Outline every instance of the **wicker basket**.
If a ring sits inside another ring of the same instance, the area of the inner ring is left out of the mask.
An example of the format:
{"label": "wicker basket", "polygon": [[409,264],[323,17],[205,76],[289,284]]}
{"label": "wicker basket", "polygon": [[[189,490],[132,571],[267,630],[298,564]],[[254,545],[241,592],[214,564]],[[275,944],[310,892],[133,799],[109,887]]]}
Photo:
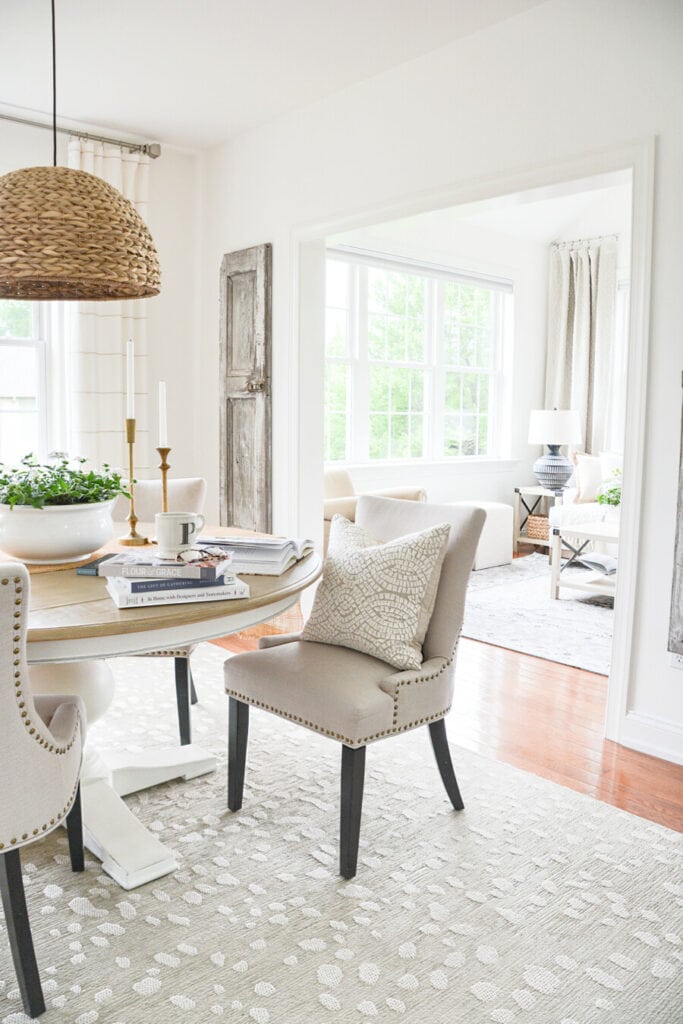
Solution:
{"label": "wicker basket", "polygon": [[529,539],[547,541],[549,537],[549,519],[547,516],[533,515],[529,515],[527,521],[527,535]]}

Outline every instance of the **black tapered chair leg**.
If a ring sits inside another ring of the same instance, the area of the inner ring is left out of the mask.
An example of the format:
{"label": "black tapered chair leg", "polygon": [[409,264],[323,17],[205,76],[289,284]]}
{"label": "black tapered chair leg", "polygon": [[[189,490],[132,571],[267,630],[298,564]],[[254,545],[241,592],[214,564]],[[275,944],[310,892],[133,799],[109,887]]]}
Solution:
{"label": "black tapered chair leg", "polygon": [[30,927],[22,876],[19,849],[14,849],[0,855],[0,892],[6,920],[6,925],[18,983],[25,1012],[31,1018],[37,1017],[45,1011],[45,1005]]}
{"label": "black tapered chair leg", "polygon": [[366,747],[352,748],[342,744],[340,828],[340,874],[348,880],[356,875],[358,854],[363,796]]}
{"label": "black tapered chair leg", "polygon": [[429,724],[430,736],[439,771],[448,796],[455,810],[464,810],[464,805],[457,782],[451,758],[444,719],[440,719]]}
{"label": "black tapered chair leg", "polygon": [[191,744],[190,696],[190,680],[189,659],[178,657],[174,659],[176,692],[180,742],[181,746]]}
{"label": "black tapered chair leg", "polygon": [[83,837],[80,782],[73,805],[66,819],[66,823],[72,872],[84,872],[84,854]]}
{"label": "black tapered chair leg", "polygon": [[242,808],[249,724],[249,705],[230,696],[229,701],[228,767],[228,808],[232,811],[238,811]]}
{"label": "black tapered chair leg", "polygon": [[190,684],[190,692],[191,704],[194,705],[198,703],[198,697],[194,682],[189,660],[187,658],[188,664],[188,668]]}

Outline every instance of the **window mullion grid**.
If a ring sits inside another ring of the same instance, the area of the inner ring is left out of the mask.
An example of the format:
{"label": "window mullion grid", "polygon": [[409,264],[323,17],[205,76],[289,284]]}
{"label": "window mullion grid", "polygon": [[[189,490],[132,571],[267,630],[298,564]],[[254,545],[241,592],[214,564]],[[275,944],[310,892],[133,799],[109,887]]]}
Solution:
{"label": "window mullion grid", "polygon": [[31,333],[30,337],[20,337],[8,336],[0,339],[0,346],[16,347],[35,350],[35,388],[36,412],[38,427],[38,442],[34,453],[41,462],[46,459],[49,445],[48,430],[47,389],[47,369],[46,350],[48,341],[47,326],[47,303],[32,302]]}
{"label": "window mullion grid", "polygon": [[356,264],[354,268],[353,281],[353,307],[356,312],[353,329],[353,399],[351,415],[352,433],[354,442],[352,448],[352,461],[358,463],[369,462],[370,384],[370,367],[368,355],[368,270],[366,266]]}
{"label": "window mullion grid", "polygon": [[[417,370],[423,374],[423,460],[445,458],[446,374],[452,372],[460,390],[460,409],[452,412],[459,422],[461,438],[464,430],[464,376],[476,376],[476,408],[468,412],[476,427],[474,454],[480,455],[480,428],[482,415],[487,415],[486,455],[500,455],[500,434],[507,417],[499,406],[504,394],[504,368],[502,345],[509,327],[506,296],[494,288],[491,313],[491,360],[486,366],[475,355],[476,365],[446,365],[444,347],[445,281],[436,276],[427,278],[425,289],[425,352],[423,362],[369,358],[368,289],[368,264],[352,263],[352,294],[350,324],[350,393],[347,423],[348,450],[352,461],[362,463],[370,462],[370,373],[376,367],[388,368],[389,407],[387,411],[388,443],[387,459],[394,459],[394,413],[391,398],[395,383],[393,369]],[[412,452],[414,382],[411,374],[408,392],[408,450]],[[482,407],[482,379],[488,379],[488,402]],[[477,347],[481,328],[477,311],[474,326]],[[407,308],[403,318],[407,326]]]}
{"label": "window mullion grid", "polygon": [[430,345],[428,352],[430,369],[428,374],[430,394],[429,401],[426,405],[426,411],[431,409],[431,415],[427,415],[429,444],[425,449],[430,458],[440,460],[444,455],[445,419],[445,374],[444,351],[444,282],[435,279],[432,283],[433,309],[430,318]]}
{"label": "window mullion grid", "polygon": [[493,309],[493,328],[492,332],[493,352],[493,365],[488,372],[488,410],[487,455],[499,456],[500,452],[502,396],[504,391],[502,342],[503,334],[503,308],[504,296],[498,292],[494,294]]}
{"label": "window mullion grid", "polygon": [[37,378],[36,387],[36,400],[38,408],[39,436],[40,458],[46,459],[49,445],[48,431],[47,388],[47,363],[46,352],[48,340],[48,303],[34,302],[34,326],[37,322],[38,330],[38,337],[35,341]]}

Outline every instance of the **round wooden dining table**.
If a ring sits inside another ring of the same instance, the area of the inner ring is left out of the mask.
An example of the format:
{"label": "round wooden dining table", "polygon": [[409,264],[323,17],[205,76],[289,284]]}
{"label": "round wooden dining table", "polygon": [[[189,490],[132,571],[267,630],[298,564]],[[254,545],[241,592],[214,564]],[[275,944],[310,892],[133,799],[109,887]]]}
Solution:
{"label": "round wooden dining table", "polygon": [[[33,669],[35,691],[40,693],[40,675],[57,677],[60,693],[80,692],[86,700],[89,683],[101,685],[103,675],[112,676],[105,659],[178,649],[243,630],[277,616],[297,602],[301,593],[318,579],[322,570],[322,559],[312,551],[280,576],[240,575],[250,588],[249,598],[118,609],[106,590],[106,578],[76,574],[77,563],[60,566],[27,566],[31,575],[31,594],[27,634],[27,658]],[[85,845],[102,861],[102,868],[125,889],[131,889],[176,870],[178,862],[173,851],[162,844],[125,805],[122,796],[176,778],[190,779],[216,769],[215,756],[192,743],[184,746],[151,749],[140,754],[100,754],[89,740],[86,744],[81,780]],[[91,557],[119,551],[155,554],[153,545],[130,548],[113,541]],[[233,529],[209,527],[206,534],[215,537],[245,533]],[[141,535],[152,535],[152,526],[138,525]],[[119,536],[126,532],[126,524],[117,524]]]}
{"label": "round wooden dining table", "polygon": [[[108,594],[103,577],[77,575],[78,562],[64,566],[28,565],[31,576],[31,597],[27,637],[27,656],[31,663],[72,661],[132,655],[200,642],[237,632],[273,618],[297,602],[302,591],[317,580],[321,572],[321,560],[317,554],[309,553],[281,576],[243,576],[251,589],[247,599],[149,606],[118,610]],[[123,547],[115,539],[92,558],[106,552],[155,553],[155,546]],[[207,527],[207,535],[218,537],[245,533],[228,528]],[[149,524],[137,524],[143,535],[154,530]],[[121,533],[125,532],[125,524],[117,524]]]}

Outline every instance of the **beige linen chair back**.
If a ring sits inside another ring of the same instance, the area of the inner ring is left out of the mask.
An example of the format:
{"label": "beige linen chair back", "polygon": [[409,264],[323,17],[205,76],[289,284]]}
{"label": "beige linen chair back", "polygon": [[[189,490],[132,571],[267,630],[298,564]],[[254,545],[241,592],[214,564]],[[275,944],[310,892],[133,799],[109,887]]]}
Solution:
{"label": "beige linen chair back", "polygon": [[[206,482],[204,478],[180,478],[168,480],[168,501],[169,511],[174,511],[203,513],[206,493]],[[135,484],[135,511],[139,521],[153,523],[155,514],[161,511],[162,496],[160,480],[141,480]],[[114,522],[122,522],[126,520],[129,512],[129,500],[120,495],[114,505],[113,516]]]}
{"label": "beige linen chair back", "polygon": [[[41,714],[50,721],[50,729],[37,710],[32,696],[25,650],[25,639],[30,589],[27,569],[19,563],[0,564],[0,757],[3,783],[0,804],[0,853],[20,847],[55,828],[67,814],[75,796],[78,783],[84,727],[77,704],[64,704],[62,697],[41,697]],[[54,704],[54,716],[49,713]]]}
{"label": "beige linen chair back", "polygon": [[451,531],[442,570],[433,613],[423,645],[424,660],[439,657],[450,660],[459,637],[463,619],[467,581],[471,570],[477,545],[486,514],[482,509],[476,507],[426,504],[366,495],[359,497],[356,513],[356,523],[379,541],[385,542],[412,532],[419,532],[446,521],[451,524]]}
{"label": "beige linen chair back", "polygon": [[55,695],[33,698],[25,652],[25,643],[30,591],[29,575],[25,567],[17,563],[0,563],[0,772],[2,779],[2,796],[0,800],[0,895],[5,917],[5,925],[25,1014],[34,1019],[46,1010],[34,948],[24,890],[21,863],[21,848],[45,835],[62,823],[66,823],[72,870],[83,871],[84,866],[79,777],[85,729],[85,710],[81,698]]}

